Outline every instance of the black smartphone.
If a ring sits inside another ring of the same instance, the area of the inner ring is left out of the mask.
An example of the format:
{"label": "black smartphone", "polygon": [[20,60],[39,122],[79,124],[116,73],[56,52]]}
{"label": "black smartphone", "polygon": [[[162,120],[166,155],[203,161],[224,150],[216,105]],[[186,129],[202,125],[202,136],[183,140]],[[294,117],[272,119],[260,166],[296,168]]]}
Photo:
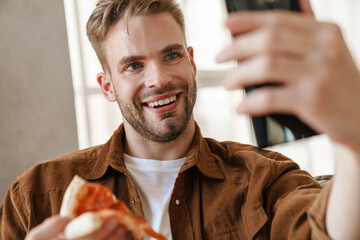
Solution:
{"label": "black smartphone", "polygon": [[[278,114],[271,114],[271,115],[256,117],[251,117],[251,121],[258,147],[264,148],[275,145],[289,142],[317,135],[317,132],[316,132],[296,117],[292,115]],[[240,11],[282,9],[293,11],[301,11],[297,0],[225,0],[226,6],[228,12]],[[265,86],[271,86],[275,84],[267,84],[245,88],[245,92],[256,91],[256,89]]]}
{"label": "black smartphone", "polygon": [[265,10],[278,9],[282,9],[294,11],[300,11],[300,6],[299,8],[298,0],[225,0],[228,13],[229,12],[239,11],[254,10]]}

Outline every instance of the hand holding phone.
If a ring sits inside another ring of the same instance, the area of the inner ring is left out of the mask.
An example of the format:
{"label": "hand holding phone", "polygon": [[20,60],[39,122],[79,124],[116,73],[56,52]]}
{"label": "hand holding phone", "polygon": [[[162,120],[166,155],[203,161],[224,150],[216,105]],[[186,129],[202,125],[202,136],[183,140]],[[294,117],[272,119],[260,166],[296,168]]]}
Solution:
{"label": "hand holding phone", "polygon": [[[316,132],[301,121],[296,117],[292,115],[278,114],[271,114],[271,115],[251,117],[251,121],[258,146],[262,148],[268,147],[273,145],[285,143],[313,136],[317,134]],[[226,5],[228,12],[245,11],[255,11],[279,9],[294,11],[301,11],[297,0],[225,0]],[[267,83],[244,88],[247,94],[248,93],[262,87],[282,87],[279,84],[272,82]]]}

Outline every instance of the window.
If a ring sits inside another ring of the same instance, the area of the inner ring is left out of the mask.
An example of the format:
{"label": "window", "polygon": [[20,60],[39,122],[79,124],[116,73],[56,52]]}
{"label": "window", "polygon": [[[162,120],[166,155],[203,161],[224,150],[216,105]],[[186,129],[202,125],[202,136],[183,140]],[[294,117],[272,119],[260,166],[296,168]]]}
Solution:
{"label": "window", "polygon": [[[187,40],[189,45],[194,46],[194,54],[198,69],[198,97],[194,112],[195,118],[201,127],[203,135],[221,140],[229,140],[253,144],[250,128],[250,124],[247,116],[240,116],[235,113],[235,108],[243,96],[242,91],[227,92],[222,88],[222,81],[227,71],[235,65],[231,64],[216,64],[214,60],[217,53],[231,41],[230,34],[221,26],[226,16],[225,7],[222,0],[179,0],[185,15]],[[96,82],[96,73],[102,70],[96,56],[87,39],[85,31],[86,22],[95,5],[96,0],[64,0],[68,29],[70,52],[72,65],[80,149],[106,142],[122,121],[119,109],[116,103],[111,104],[105,100]],[[334,157],[331,143],[326,136],[319,136],[308,140],[271,148],[281,152],[298,162],[302,168],[315,175],[334,173]],[[360,49],[355,43],[360,41],[359,33],[351,29],[359,29],[360,16],[356,14],[360,7],[360,1],[342,1],[341,4],[334,0],[321,1],[313,0],[312,4],[318,18],[338,22],[344,29],[344,35],[355,57],[360,55]]]}

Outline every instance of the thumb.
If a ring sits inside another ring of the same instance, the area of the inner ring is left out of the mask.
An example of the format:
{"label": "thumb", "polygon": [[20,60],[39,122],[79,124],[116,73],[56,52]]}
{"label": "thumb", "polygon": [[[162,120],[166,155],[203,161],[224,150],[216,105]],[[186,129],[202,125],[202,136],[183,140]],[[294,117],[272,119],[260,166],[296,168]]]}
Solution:
{"label": "thumb", "polygon": [[32,229],[26,237],[25,240],[45,240],[54,239],[61,233],[62,233],[65,227],[70,220],[69,218],[65,217],[61,217],[58,215],[56,215],[45,220],[44,222],[33,229]]}
{"label": "thumb", "polygon": [[302,12],[310,15],[314,15],[310,2],[310,0],[298,0],[299,5]]}

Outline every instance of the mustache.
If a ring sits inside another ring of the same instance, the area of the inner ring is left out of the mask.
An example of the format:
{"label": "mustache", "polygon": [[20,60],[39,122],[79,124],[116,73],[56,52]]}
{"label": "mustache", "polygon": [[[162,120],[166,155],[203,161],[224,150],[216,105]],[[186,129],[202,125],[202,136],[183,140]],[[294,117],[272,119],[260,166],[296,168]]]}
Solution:
{"label": "mustache", "polygon": [[175,84],[171,82],[168,82],[163,88],[159,89],[147,89],[141,94],[141,98],[140,96],[137,97],[139,100],[153,96],[164,94],[168,92],[177,91],[187,92],[188,91],[188,87],[186,83],[185,82],[181,82],[177,84]]}

